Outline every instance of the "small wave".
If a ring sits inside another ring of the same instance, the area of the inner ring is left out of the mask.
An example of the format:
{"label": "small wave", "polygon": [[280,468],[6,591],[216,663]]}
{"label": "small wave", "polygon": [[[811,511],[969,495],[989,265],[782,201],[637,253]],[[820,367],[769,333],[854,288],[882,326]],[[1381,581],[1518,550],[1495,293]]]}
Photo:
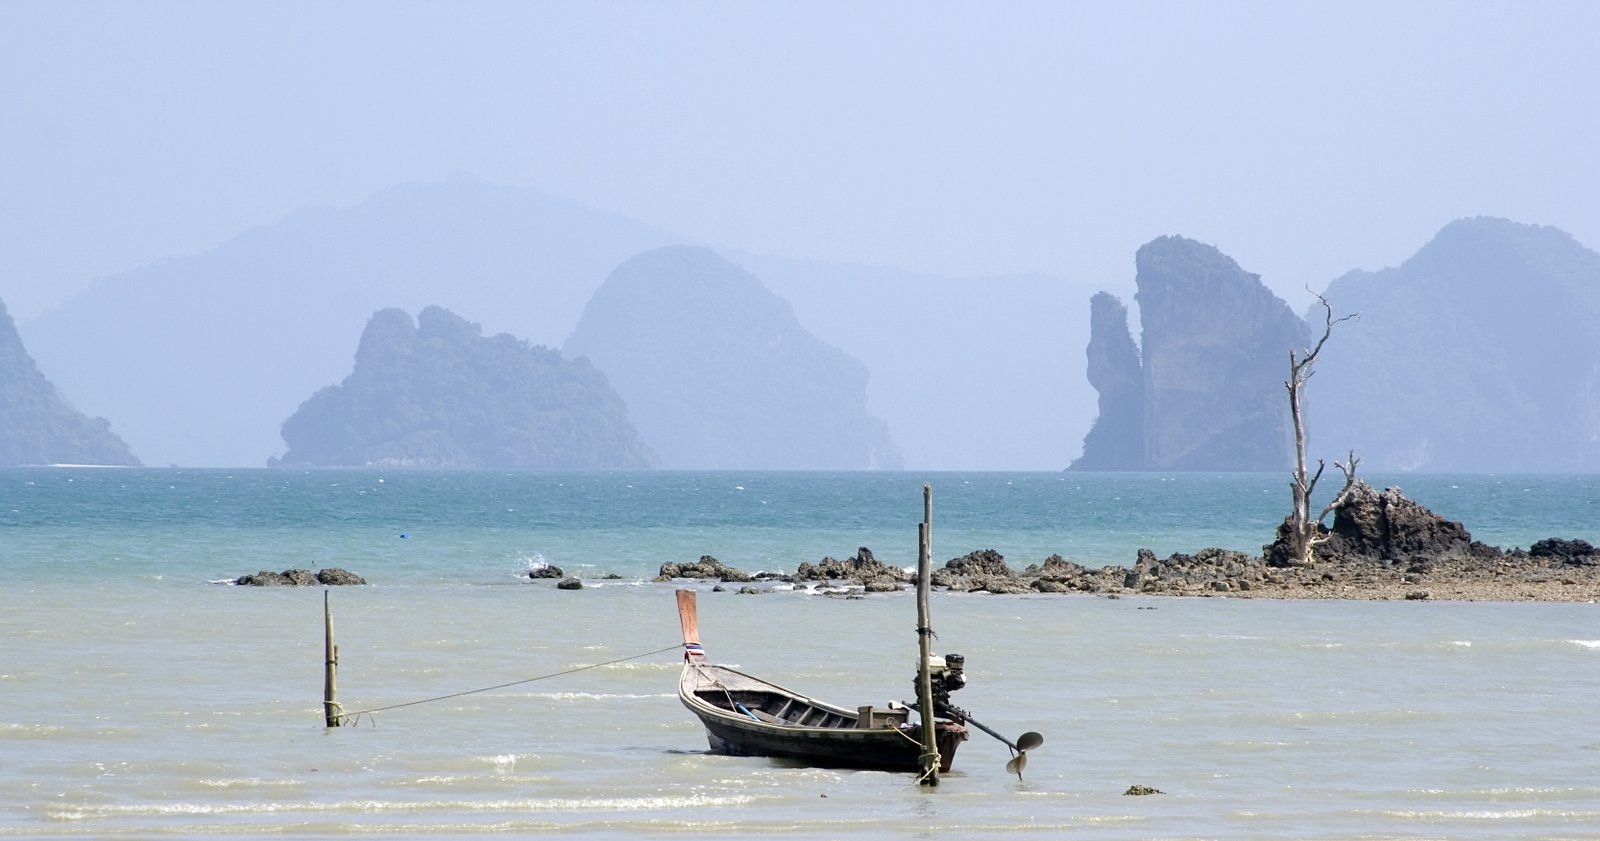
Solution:
{"label": "small wave", "polygon": [[51,738],[66,732],[66,728],[54,725],[34,724],[0,724],[0,738],[7,739],[38,739]]}
{"label": "small wave", "polygon": [[1454,820],[1500,821],[1505,820],[1546,819],[1552,818],[1573,822],[1585,822],[1600,817],[1600,812],[1587,810],[1527,809],[1506,809],[1502,810],[1388,810],[1371,813],[1387,817],[1427,821]]}
{"label": "small wave", "polygon": [[669,698],[677,697],[676,693],[652,693],[646,694],[622,693],[563,692],[545,692],[541,693],[527,693],[518,697],[533,699],[562,701],[615,700],[635,700]]}
{"label": "small wave", "polygon": [[757,798],[752,795],[715,796],[693,794],[677,796],[565,798],[501,800],[429,800],[405,801],[362,800],[322,803],[308,802],[220,803],[75,804],[70,806],[51,804],[41,809],[49,819],[60,821],[88,820],[117,816],[220,816],[286,814],[377,814],[443,812],[488,813],[501,812],[626,812],[747,805]]}
{"label": "small wave", "polygon": [[1573,639],[1571,640],[1566,640],[1567,643],[1590,649],[1600,649],[1600,640],[1585,640]]}
{"label": "small wave", "polygon": [[305,786],[306,782],[302,780],[292,779],[234,778],[230,779],[197,779],[196,784],[206,788],[219,789],[285,788]]}
{"label": "small wave", "polygon": [[666,671],[679,671],[682,667],[681,660],[669,663],[634,662],[601,664],[582,663],[574,664],[570,668],[631,670]]}

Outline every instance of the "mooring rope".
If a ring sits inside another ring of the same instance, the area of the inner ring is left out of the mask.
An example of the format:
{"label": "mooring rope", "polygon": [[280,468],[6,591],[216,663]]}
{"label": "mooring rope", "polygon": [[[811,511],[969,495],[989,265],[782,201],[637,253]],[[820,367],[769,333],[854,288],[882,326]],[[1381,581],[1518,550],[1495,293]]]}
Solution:
{"label": "mooring rope", "polygon": [[501,689],[625,662],[681,649],[683,644],[679,643],[652,651],[612,660],[578,667],[530,678],[413,701],[355,711],[347,713],[341,712],[336,718],[342,722],[346,721],[357,722],[360,716],[365,715],[371,718],[373,713],[397,709],[445,700]]}

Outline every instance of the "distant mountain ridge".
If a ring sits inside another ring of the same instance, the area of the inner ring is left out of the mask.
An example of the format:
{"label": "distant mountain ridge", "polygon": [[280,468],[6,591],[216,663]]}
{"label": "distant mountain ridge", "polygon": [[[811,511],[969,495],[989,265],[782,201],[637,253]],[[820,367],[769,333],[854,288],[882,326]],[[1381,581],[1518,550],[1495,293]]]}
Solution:
{"label": "distant mountain ridge", "polygon": [[[207,253],[167,260],[95,282],[89,290],[20,327],[40,363],[80,406],[107,417],[148,462],[194,466],[255,466],[284,449],[279,426],[308,394],[348,373],[349,342],[374,311],[392,306],[413,313],[435,303],[484,326],[488,333],[507,332],[554,348],[569,338],[588,300],[610,272],[635,254],[693,239],[536,191],[458,178],[446,182],[398,185],[349,208],[311,208],[240,234]],[[1087,317],[1072,305],[1088,287],[1054,278],[944,278],[889,268],[828,263],[717,249],[789,301],[808,331],[860,359],[872,372],[867,394],[872,414],[886,421],[909,462],[944,469],[1045,469],[1061,464],[1077,450],[1060,426],[1089,423],[1091,391],[1076,370],[1061,364],[1087,335]]]}
{"label": "distant mountain ridge", "polygon": [[283,424],[283,438],[289,445],[283,465],[537,469],[640,469],[654,466],[655,458],[628,420],[625,405],[588,361],[567,361],[555,350],[531,345],[505,333],[486,338],[479,327],[439,307],[427,307],[414,322],[403,310],[387,309],[374,313],[361,337],[352,373],[339,384],[321,389],[304,402]]}
{"label": "distant mountain ridge", "polygon": [[800,323],[789,304],[766,288],[760,280],[707,248],[673,245],[639,254],[617,267],[595,293],[564,350],[570,356],[588,358],[603,370],[626,400],[639,431],[660,456],[662,467],[714,469],[899,469],[903,464],[884,424],[866,413],[867,370],[858,360],[813,336]]}
{"label": "distant mountain ridge", "polygon": [[67,393],[109,418],[150,462],[191,466],[258,466],[283,449],[279,424],[313,391],[348,372],[350,341],[374,311],[392,306],[413,313],[435,303],[474,319],[492,333],[507,332],[555,347],[564,339],[599,279],[619,262],[640,251],[682,238],[545,194],[462,178],[439,183],[401,185],[378,192],[353,209],[311,208],[243,233],[207,253],[162,262],[95,282],[91,289],[25,325],[30,345]]}
{"label": "distant mountain ridge", "polygon": [[1431,471],[1554,472],[1600,470],[1600,256],[1558,228],[1480,217],[1453,221],[1401,265],[1375,272],[1353,271],[1331,282],[1324,293],[1339,313],[1360,313],[1360,322],[1342,325],[1326,353],[1308,393],[1308,409],[1317,439],[1340,450],[1353,447],[1370,469]]}
{"label": "distant mountain ridge", "polygon": [[86,416],[68,404],[41,371],[26,349],[4,302],[0,300],[0,466],[71,464],[119,466],[136,466],[140,464],[123,440],[112,431],[106,419]]}

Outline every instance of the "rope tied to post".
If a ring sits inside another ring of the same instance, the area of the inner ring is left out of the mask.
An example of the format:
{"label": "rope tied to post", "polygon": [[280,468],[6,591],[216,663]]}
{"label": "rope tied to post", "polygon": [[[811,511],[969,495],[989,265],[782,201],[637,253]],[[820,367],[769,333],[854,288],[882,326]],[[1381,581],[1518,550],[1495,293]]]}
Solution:
{"label": "rope tied to post", "polygon": [[374,713],[414,706],[497,690],[639,659],[679,649],[682,644],[676,643],[670,646],[651,651],[598,663],[580,666],[544,675],[424,699],[343,713],[341,705],[337,718],[341,723],[348,721],[355,724],[363,714],[372,720]]}

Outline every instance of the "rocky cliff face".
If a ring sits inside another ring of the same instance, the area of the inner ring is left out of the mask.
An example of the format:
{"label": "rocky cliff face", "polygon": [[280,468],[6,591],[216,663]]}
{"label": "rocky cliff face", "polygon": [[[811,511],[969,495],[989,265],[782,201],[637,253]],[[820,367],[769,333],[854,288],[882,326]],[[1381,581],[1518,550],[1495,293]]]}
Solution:
{"label": "rocky cliff face", "polygon": [[1088,470],[1117,470],[1144,463],[1144,384],[1139,351],[1129,331],[1127,307],[1111,293],[1101,292],[1091,297],[1090,340],[1087,348],[1088,380],[1099,394],[1097,419],[1084,441],[1082,456],[1073,463],[1073,468]]}
{"label": "rocky cliff face", "polygon": [[565,348],[569,356],[586,356],[600,368],[627,402],[635,424],[667,469],[897,469],[902,463],[884,424],[866,412],[867,369],[858,360],[814,337],[802,327],[788,303],[772,293],[755,277],[706,248],[672,246],[642,253],[618,266],[594,295]]}
{"label": "rocky cliff face", "polygon": [[1600,301],[1600,256],[1558,229],[1487,218],[1454,221],[1402,265],[1376,272],[1352,272],[1332,282],[1324,294],[1339,313],[1361,313],[1360,322],[1339,333],[1319,367],[1307,413],[1343,447],[1354,447],[1369,470],[1532,472],[1600,470]]}
{"label": "rocky cliff face", "polygon": [[[1179,237],[1161,237],[1140,248],[1136,261],[1141,328],[1140,380],[1143,412],[1136,423],[1131,419],[1140,402],[1128,394],[1131,349],[1124,346],[1125,315],[1118,321],[1119,302],[1096,298],[1101,317],[1092,321],[1091,352],[1091,380],[1101,393],[1101,416],[1085,443],[1084,456],[1072,465],[1076,469],[1168,470],[1276,470],[1290,464],[1292,431],[1282,384],[1287,375],[1287,352],[1307,344],[1306,325],[1254,275],[1212,246]],[[1136,433],[1142,445],[1135,453],[1128,440]]]}
{"label": "rocky cliff face", "polygon": [[81,464],[135,466],[140,465],[124,441],[110,430],[110,424],[103,418],[85,416],[67,403],[40,370],[25,348],[7,308],[0,301],[0,466],[59,464]]}
{"label": "rocky cliff face", "polygon": [[479,327],[439,307],[424,308],[416,322],[398,308],[374,313],[361,337],[352,373],[342,383],[319,390],[283,424],[283,438],[290,446],[281,463],[307,465],[543,469],[602,469],[651,467],[654,458],[629,422],[625,405],[588,361],[565,361],[555,350],[530,345],[507,334],[484,338]]}

